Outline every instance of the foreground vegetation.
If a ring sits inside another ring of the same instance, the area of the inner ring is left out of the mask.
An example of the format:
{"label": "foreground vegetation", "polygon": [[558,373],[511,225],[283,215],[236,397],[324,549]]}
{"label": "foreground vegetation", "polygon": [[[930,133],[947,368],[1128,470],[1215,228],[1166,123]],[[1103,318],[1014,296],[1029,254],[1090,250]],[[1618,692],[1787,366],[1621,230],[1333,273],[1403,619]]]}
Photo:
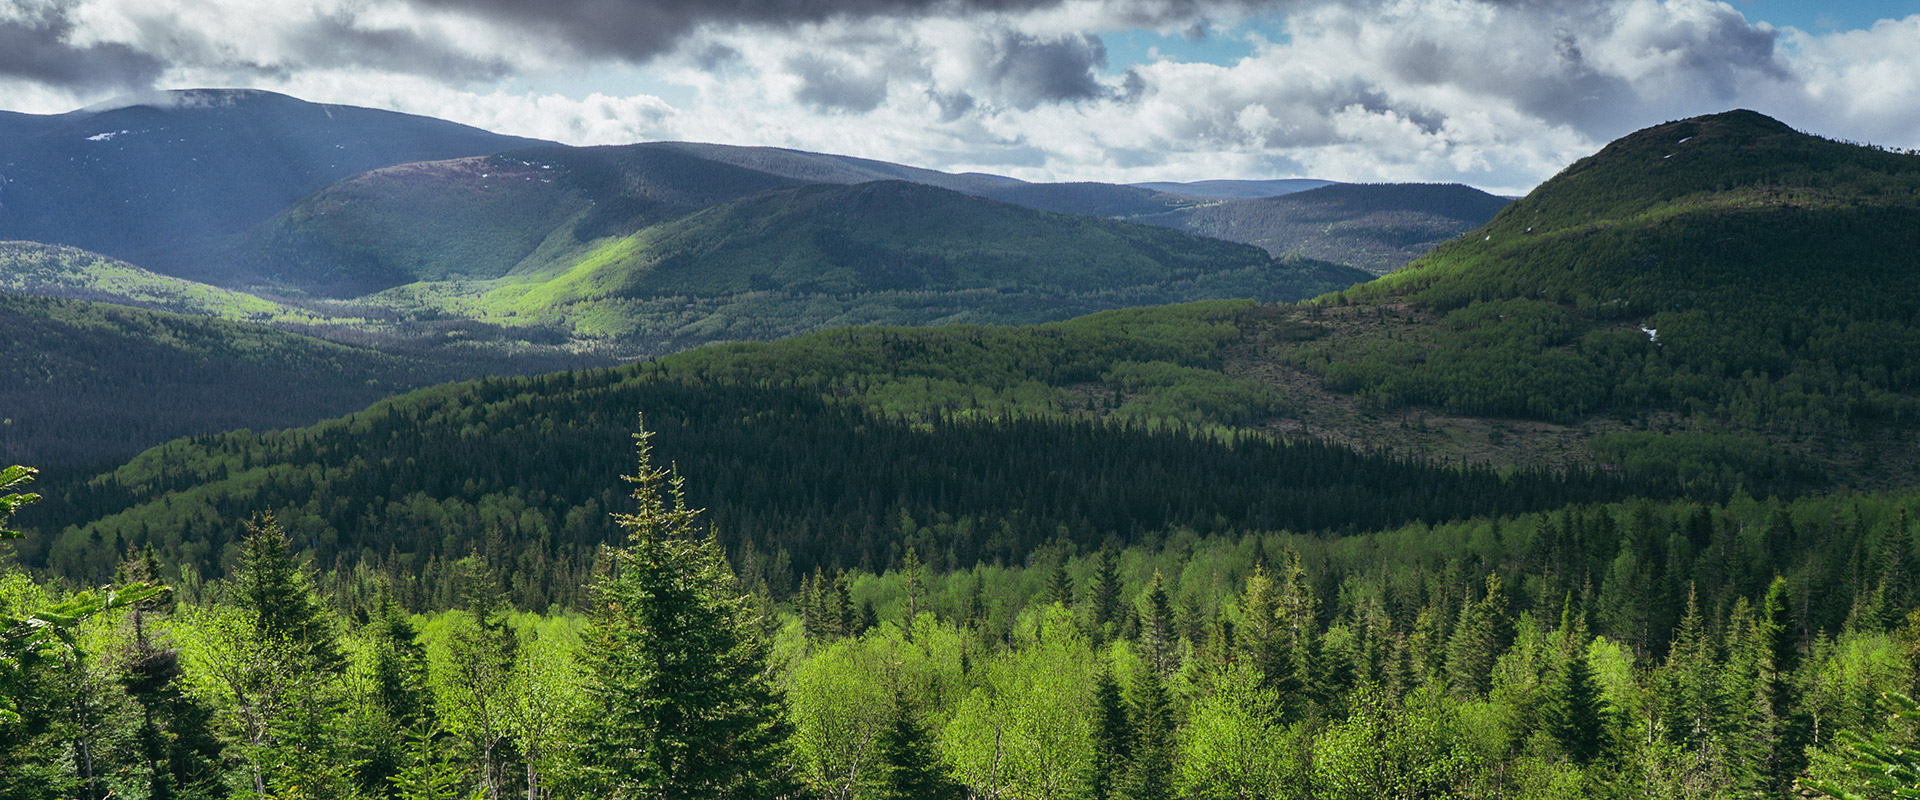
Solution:
{"label": "foreground vegetation", "polygon": [[117,581],[163,580],[178,587],[168,603],[149,593],[34,615],[64,598],[14,569],[0,580],[1,642],[0,797],[445,797],[462,795],[556,797],[1651,797],[1788,796],[1797,780],[1882,796],[1851,764],[1911,735],[1892,692],[1914,692],[1920,672],[1913,492],[1775,502],[1629,502],[1333,537],[1267,532],[1209,535],[1177,527],[1151,545],[1081,548],[1066,540],[1038,548],[1024,563],[929,569],[913,547],[876,570],[815,570],[794,590],[779,590],[740,553],[731,568],[666,471],[649,466],[644,451],[633,498],[615,510],[624,543],[601,554],[581,603],[515,611],[507,573],[478,551],[451,563],[442,593],[399,593],[381,576],[300,567],[278,522],[267,516],[244,532],[238,569],[213,581],[130,548]]}

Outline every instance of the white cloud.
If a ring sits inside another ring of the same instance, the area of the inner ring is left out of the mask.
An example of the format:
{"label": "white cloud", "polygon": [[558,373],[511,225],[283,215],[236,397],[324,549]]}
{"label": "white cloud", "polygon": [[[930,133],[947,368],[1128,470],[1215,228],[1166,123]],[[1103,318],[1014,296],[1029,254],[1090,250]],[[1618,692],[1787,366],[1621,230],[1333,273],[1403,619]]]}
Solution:
{"label": "white cloud", "polygon": [[[143,83],[165,86],[255,86],[326,102],[355,103],[439,116],[500,131],[584,144],[676,139],[783,146],[864,156],[945,169],[991,171],[1031,179],[1132,180],[1305,175],[1342,180],[1453,180],[1507,192],[1522,191],[1613,137],[1664,120],[1745,105],[1817,133],[1912,148],[1920,139],[1920,15],[1858,31],[1815,34],[1748,20],[1732,5],[1706,0],[1627,0],[1601,3],[1381,0],[1244,2],[1240,0],[1079,0],[926,4],[866,0],[852,16],[823,13],[835,0],[810,2],[800,24],[754,25],[681,15],[672,45],[638,67],[654,84],[633,86],[596,93],[578,76],[623,55],[555,44],[565,29],[525,30],[500,4],[492,16],[475,16],[450,1],[295,0],[270,6],[239,0],[0,0],[0,32],[54,30],[79,66],[88,54],[117,54],[125,75],[97,69],[0,70],[0,90],[14,110],[58,112]],[[1196,25],[1251,41],[1251,55],[1224,66],[1159,58],[1136,64],[1109,63],[1099,34],[1141,26],[1172,35]],[[1236,20],[1286,10],[1278,40],[1233,33]],[[538,89],[563,73],[568,91]]]}

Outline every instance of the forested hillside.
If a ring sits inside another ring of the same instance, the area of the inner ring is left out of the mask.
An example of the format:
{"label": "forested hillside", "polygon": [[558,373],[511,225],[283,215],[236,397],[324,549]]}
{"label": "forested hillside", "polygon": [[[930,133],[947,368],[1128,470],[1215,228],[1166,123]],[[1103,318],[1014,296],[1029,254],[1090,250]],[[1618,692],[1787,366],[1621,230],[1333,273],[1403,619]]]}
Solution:
{"label": "forested hillside", "polygon": [[[7,356],[0,365],[0,461],[33,461],[46,466],[74,467],[119,461],[171,438],[245,428],[264,429],[303,425],[353,410],[400,391],[494,370],[545,371],[569,363],[548,351],[504,358],[494,351],[448,346],[428,354],[384,351],[342,344],[239,321],[138,309],[120,305],[0,294],[0,341],[6,342]],[[227,296],[214,289],[157,283],[162,303],[224,303]]]}
{"label": "forested hillside", "polygon": [[[1177,525],[1211,532],[1231,529],[1354,530],[1633,496],[1719,495],[1731,484],[1558,470],[1508,471],[1374,455],[1310,441],[1285,443],[1223,427],[1278,402],[1202,368],[1233,335],[1230,304],[1116,313],[1040,328],[852,329],[786,343],[705,350],[634,367],[452,385],[419,391],[309,429],[196,437],[160,447],[86,484],[60,488],[21,522],[46,533],[21,549],[22,558],[88,584],[106,580],[125,546],[153,546],[165,561],[218,577],[235,564],[237,543],[221,523],[251,509],[268,508],[324,564],[385,572],[432,584],[447,564],[478,548],[513,568],[516,602],[531,608],[570,602],[617,499],[594,475],[618,470],[626,457],[622,435],[643,412],[660,435],[658,450],[694,480],[691,500],[707,508],[731,545],[764,554],[795,571],[882,566],[915,544],[938,567],[1021,562],[1036,548],[1057,540],[1093,548],[1109,538],[1134,544]],[[790,588],[798,572],[771,579]]]}
{"label": "forested hillside", "polygon": [[1379,276],[1396,271],[1435,247],[1483,225],[1510,201],[1470,187],[1454,184],[1336,184],[1277,196],[1233,199],[1152,212],[1134,218],[1140,222],[1179,229],[1198,235],[1255,245],[1278,257],[1290,254],[1348,265]]}

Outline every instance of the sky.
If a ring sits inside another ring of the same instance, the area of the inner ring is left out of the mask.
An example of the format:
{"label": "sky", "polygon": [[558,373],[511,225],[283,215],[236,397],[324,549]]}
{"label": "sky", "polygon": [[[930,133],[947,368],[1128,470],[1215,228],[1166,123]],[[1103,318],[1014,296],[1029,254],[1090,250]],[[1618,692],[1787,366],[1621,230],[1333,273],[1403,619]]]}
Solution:
{"label": "sky", "polygon": [[1345,181],[1446,181],[1518,195],[1616,137],[1653,123],[1746,107],[1821,136],[1905,148],[1920,145],[1920,3],[1868,0],[985,0],[0,0],[0,109],[53,114],[157,88],[264,88],[315,101],[395,109],[576,145],[681,140],[787,147],[1034,180],[1138,181],[1307,177]]}

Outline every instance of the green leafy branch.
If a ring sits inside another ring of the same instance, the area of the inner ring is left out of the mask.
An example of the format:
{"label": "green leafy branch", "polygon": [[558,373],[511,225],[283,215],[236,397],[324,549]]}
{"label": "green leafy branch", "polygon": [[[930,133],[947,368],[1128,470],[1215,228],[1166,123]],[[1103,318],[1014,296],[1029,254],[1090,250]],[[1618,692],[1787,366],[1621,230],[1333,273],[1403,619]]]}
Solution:
{"label": "green leafy branch", "polygon": [[1896,726],[1905,723],[1904,735],[1893,741],[1883,734],[1864,737],[1853,731],[1843,731],[1837,737],[1856,757],[1846,768],[1853,779],[1847,788],[1828,781],[1805,780],[1801,785],[1825,795],[1843,800],[1863,800],[1868,796],[1851,790],[1878,790],[1893,797],[1920,800],[1920,738],[1914,735],[1916,726],[1920,726],[1920,703],[1900,693],[1888,692],[1882,695],[1893,708],[1892,719]]}

